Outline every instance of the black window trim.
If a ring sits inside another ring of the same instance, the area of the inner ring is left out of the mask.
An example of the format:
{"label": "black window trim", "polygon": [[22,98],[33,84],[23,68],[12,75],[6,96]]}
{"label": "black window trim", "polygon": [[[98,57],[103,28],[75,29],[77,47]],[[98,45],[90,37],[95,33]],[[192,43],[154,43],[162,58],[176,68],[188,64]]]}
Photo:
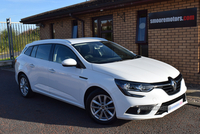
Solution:
{"label": "black window trim", "polygon": [[[79,58],[74,52],[71,48],[63,44],[59,43],[47,43],[43,44],[40,44],[32,45],[28,47],[27,47],[26,51],[24,52],[25,56],[26,54],[25,53],[28,49],[30,47],[32,47],[32,49],[29,56],[28,54],[27,56],[28,56],[39,59],[41,58],[38,58],[36,57],[38,48],[40,45],[51,45],[51,47],[48,60],[47,61],[53,62],[53,55],[54,51],[56,45],[61,45],[69,48],[76,56],[78,61],[77,62],[78,66],[77,64],[77,68],[86,69],[85,65],[83,63]],[[32,51],[35,46],[37,46],[37,51],[36,49],[35,57],[31,56]],[[44,59],[40,59],[42,60],[44,60]],[[54,62],[54,63],[58,63],[56,62]],[[58,64],[60,64],[59,62]]]}

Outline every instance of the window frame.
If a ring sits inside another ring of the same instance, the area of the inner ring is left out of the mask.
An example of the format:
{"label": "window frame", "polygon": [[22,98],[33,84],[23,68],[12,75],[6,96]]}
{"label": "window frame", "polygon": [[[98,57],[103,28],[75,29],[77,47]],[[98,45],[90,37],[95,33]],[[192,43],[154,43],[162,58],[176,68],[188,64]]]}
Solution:
{"label": "window frame", "polygon": [[[72,20],[72,36],[70,37],[74,38],[73,35],[74,30],[74,26],[77,26],[77,34],[75,38],[78,38],[78,21],[76,20]],[[76,22],[77,25],[75,25]]]}
{"label": "window frame", "polygon": [[[147,15],[148,11],[146,10],[139,10],[141,11],[137,11],[137,16],[136,31],[136,36],[135,43],[138,44],[143,44],[141,43],[147,44],[148,42],[148,13]],[[146,15],[146,19],[145,34],[144,41],[138,41],[138,37],[139,27],[139,18],[140,18],[144,15]]]}
{"label": "window frame", "polygon": [[[111,33],[111,36],[112,40],[110,41],[114,41],[113,30],[113,15],[105,15],[107,16],[103,16],[93,17],[92,20],[92,33],[93,31],[92,36],[95,37],[96,37],[95,35],[94,26],[94,21],[97,20],[97,28],[98,32],[97,30],[97,37],[99,37],[101,37],[102,39],[102,37],[101,34],[106,33]],[[101,25],[101,21],[105,20],[109,20],[112,19],[112,30],[110,30],[102,31]]]}

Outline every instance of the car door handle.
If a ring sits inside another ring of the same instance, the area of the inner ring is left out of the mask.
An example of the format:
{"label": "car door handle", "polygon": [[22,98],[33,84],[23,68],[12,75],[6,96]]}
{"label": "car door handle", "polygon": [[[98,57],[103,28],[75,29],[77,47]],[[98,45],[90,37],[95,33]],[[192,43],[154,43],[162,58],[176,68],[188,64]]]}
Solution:
{"label": "car door handle", "polygon": [[32,68],[36,67],[33,65],[35,64],[33,64],[28,65]]}
{"label": "car door handle", "polygon": [[79,78],[87,80],[88,78],[81,76],[79,76]]}
{"label": "car door handle", "polygon": [[55,73],[55,70],[53,69],[49,69],[49,72],[54,73]]}

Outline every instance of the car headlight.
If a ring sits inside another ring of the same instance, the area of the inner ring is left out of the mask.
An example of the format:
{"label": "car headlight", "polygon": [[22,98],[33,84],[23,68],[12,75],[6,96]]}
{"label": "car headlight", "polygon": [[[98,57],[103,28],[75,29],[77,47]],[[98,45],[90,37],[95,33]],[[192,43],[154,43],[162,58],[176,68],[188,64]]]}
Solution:
{"label": "car headlight", "polygon": [[127,81],[115,79],[115,82],[119,89],[126,95],[131,96],[136,96],[134,95],[133,95],[129,92],[131,91],[140,92],[149,92],[156,87],[155,86],[155,85],[150,84],[146,83],[142,83],[134,82]]}

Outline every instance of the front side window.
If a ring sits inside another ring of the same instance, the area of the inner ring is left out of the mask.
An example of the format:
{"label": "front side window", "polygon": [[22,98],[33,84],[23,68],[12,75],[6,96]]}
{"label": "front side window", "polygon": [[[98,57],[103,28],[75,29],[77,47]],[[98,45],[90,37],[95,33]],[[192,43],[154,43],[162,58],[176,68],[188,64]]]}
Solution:
{"label": "front side window", "polygon": [[62,63],[63,60],[71,58],[76,60],[76,56],[72,51],[71,49],[63,45],[56,45],[54,50],[53,57],[53,62]]}
{"label": "front side window", "polygon": [[91,42],[75,44],[73,45],[77,51],[81,54],[84,59],[91,63],[96,63],[100,64],[103,63],[107,63],[119,61],[128,60],[132,59],[137,58],[137,55],[134,54],[120,46],[112,42],[104,41],[100,42]]}
{"label": "front side window", "polygon": [[37,58],[45,60],[49,60],[49,56],[51,48],[52,45],[46,45],[48,44],[44,45],[39,45],[37,50],[36,57]]}

